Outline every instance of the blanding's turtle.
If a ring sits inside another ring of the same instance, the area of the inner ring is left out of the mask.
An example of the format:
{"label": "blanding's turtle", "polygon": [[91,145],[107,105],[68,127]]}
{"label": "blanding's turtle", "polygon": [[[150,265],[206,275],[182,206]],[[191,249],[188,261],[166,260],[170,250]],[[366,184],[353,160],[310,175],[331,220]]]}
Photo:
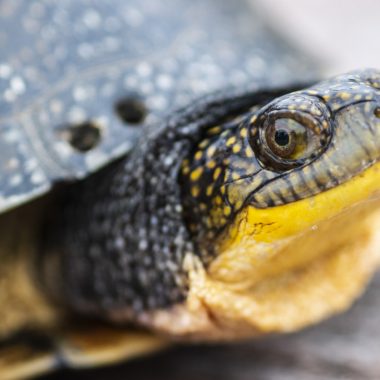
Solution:
{"label": "blanding's turtle", "polygon": [[1,165],[0,188],[0,256],[0,371],[1,379],[27,377],[62,366],[81,367],[113,362],[162,347],[171,339],[183,341],[232,340],[264,334],[296,330],[347,308],[362,291],[379,263],[380,197],[380,72],[374,69],[360,70],[319,82],[319,67],[283,40],[254,13],[251,3],[213,0],[173,0],[165,5],[155,0],[111,1],[11,1],[0,4],[0,149]]}

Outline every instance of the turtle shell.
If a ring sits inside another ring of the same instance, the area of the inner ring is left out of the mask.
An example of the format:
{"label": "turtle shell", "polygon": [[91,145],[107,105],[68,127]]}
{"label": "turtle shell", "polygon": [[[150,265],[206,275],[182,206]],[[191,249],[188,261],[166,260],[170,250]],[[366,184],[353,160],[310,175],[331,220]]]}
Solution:
{"label": "turtle shell", "polygon": [[0,159],[0,212],[45,193],[57,182],[82,178],[114,159],[127,153],[147,131],[175,109],[185,105],[201,95],[232,86],[261,85],[284,85],[314,77],[315,73],[309,60],[278,37],[253,11],[251,2],[203,0],[173,0],[169,6],[163,6],[160,1],[148,0],[77,1],[73,0],[39,1],[5,0],[0,3]]}

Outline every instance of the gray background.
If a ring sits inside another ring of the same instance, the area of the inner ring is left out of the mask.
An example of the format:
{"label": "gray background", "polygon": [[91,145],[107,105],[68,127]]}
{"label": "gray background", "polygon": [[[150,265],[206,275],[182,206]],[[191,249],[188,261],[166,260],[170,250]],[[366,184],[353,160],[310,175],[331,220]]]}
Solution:
{"label": "gray background", "polygon": [[380,67],[380,2],[375,0],[318,0],[314,1],[296,0],[256,0],[257,6],[260,12],[264,13],[281,32],[295,40],[300,47],[314,56],[324,60],[325,70],[328,75],[363,67]]}

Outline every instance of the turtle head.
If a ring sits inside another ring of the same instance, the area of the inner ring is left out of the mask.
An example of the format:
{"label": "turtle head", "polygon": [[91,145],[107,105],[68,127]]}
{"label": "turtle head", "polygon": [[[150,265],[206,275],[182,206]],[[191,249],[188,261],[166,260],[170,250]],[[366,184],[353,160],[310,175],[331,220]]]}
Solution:
{"label": "turtle head", "polygon": [[[182,171],[185,210],[190,230],[198,246],[204,269],[201,274],[189,271],[194,284],[189,289],[199,289],[199,282],[203,280],[202,302],[222,319],[234,314],[235,329],[253,328],[266,331],[291,330],[319,319],[346,307],[360,291],[379,260],[377,231],[380,221],[380,71],[367,69],[339,76],[315,85],[310,88],[279,97],[264,105],[256,107],[248,114],[219,128],[219,134],[215,137],[212,130],[199,145],[192,158],[184,163]],[[226,299],[230,300],[226,311]]]}

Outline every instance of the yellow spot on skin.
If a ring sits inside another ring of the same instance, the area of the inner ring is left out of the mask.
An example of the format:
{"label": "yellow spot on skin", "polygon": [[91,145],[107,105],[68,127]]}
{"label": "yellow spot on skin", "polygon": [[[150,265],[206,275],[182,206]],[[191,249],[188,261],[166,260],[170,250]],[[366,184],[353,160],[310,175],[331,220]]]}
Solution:
{"label": "yellow spot on skin", "polygon": [[221,173],[221,168],[219,167],[217,168],[216,168],[214,173],[213,176],[214,181],[217,180]]}
{"label": "yellow spot on skin", "polygon": [[331,97],[331,95],[323,95],[323,100],[325,101],[329,101]]}
{"label": "yellow spot on skin", "polygon": [[231,174],[231,176],[233,180],[236,180],[240,179],[240,175],[238,173],[234,172]]}
{"label": "yellow spot on skin", "polygon": [[194,197],[198,197],[199,193],[200,193],[200,189],[199,186],[192,186],[191,189],[191,195]]}
{"label": "yellow spot on skin", "polygon": [[318,91],[314,90],[311,90],[307,91],[308,94],[313,95],[317,95],[318,93]]}
{"label": "yellow spot on skin", "polygon": [[204,148],[209,144],[209,140],[207,139],[205,140],[204,140],[199,144],[199,148],[203,149]]}
{"label": "yellow spot on skin", "polygon": [[232,149],[233,153],[238,153],[239,151],[240,153],[241,147],[239,144],[235,144]]}
{"label": "yellow spot on skin", "polygon": [[347,100],[351,98],[351,94],[346,92],[341,92],[339,95],[342,100]]}
{"label": "yellow spot on skin", "polygon": [[362,99],[362,95],[355,95],[354,98],[354,100],[358,101]]}
{"label": "yellow spot on skin", "polygon": [[322,115],[321,114],[321,112],[317,107],[313,106],[311,110],[312,114],[318,116]]}
{"label": "yellow spot on skin", "polygon": [[229,206],[225,206],[223,210],[223,212],[225,216],[229,216],[231,213],[231,208]]}
{"label": "yellow spot on skin", "polygon": [[206,190],[206,194],[207,196],[211,196],[213,191],[213,185],[209,185]]}
{"label": "yellow spot on skin", "polygon": [[229,138],[226,143],[227,146],[233,146],[231,145],[235,144],[236,140],[236,138],[237,137],[233,136]]}
{"label": "yellow spot on skin", "polygon": [[245,154],[246,152],[246,156],[250,158],[254,156],[252,149],[250,147],[246,147]]}
{"label": "yellow spot on skin", "polygon": [[189,174],[190,170],[189,164],[189,160],[187,159],[185,159],[182,163],[182,173],[185,175]]}
{"label": "yellow spot on skin", "polygon": [[207,162],[206,166],[210,169],[211,169],[215,168],[216,164],[215,160],[211,160]]}
{"label": "yellow spot on skin", "polygon": [[201,167],[199,167],[193,171],[192,172],[190,176],[191,181],[197,181],[199,179],[203,172],[203,168]]}
{"label": "yellow spot on skin", "polygon": [[217,205],[221,205],[222,203],[222,198],[220,196],[216,196],[218,197],[215,197],[215,202]]}
{"label": "yellow spot on skin", "polygon": [[242,138],[246,138],[248,133],[247,134],[247,130],[248,129],[244,128],[240,130],[240,135]]}
{"label": "yellow spot on skin", "polygon": [[207,149],[206,153],[207,157],[211,158],[214,154],[216,150],[215,146],[211,146]]}
{"label": "yellow spot on skin", "polygon": [[200,160],[202,158],[203,154],[203,152],[201,151],[197,151],[194,157],[195,157],[196,160]]}
{"label": "yellow spot on skin", "polygon": [[206,204],[202,203],[200,205],[200,209],[203,211],[205,211],[207,208]]}
{"label": "yellow spot on skin", "polygon": [[296,108],[297,107],[293,104],[289,105],[287,108],[290,110],[295,110]]}
{"label": "yellow spot on skin", "polygon": [[226,191],[226,187],[224,186],[223,185],[220,189],[220,193],[223,195],[224,195]]}
{"label": "yellow spot on skin", "polygon": [[301,104],[299,108],[302,110],[307,110],[308,108],[308,104],[302,104],[302,106]]}
{"label": "yellow spot on skin", "polygon": [[257,120],[257,116],[255,115],[253,115],[250,120],[251,123],[253,123]]}
{"label": "yellow spot on skin", "polygon": [[220,133],[221,129],[221,127],[220,126],[216,126],[211,128],[206,132],[210,135],[214,135]]}

